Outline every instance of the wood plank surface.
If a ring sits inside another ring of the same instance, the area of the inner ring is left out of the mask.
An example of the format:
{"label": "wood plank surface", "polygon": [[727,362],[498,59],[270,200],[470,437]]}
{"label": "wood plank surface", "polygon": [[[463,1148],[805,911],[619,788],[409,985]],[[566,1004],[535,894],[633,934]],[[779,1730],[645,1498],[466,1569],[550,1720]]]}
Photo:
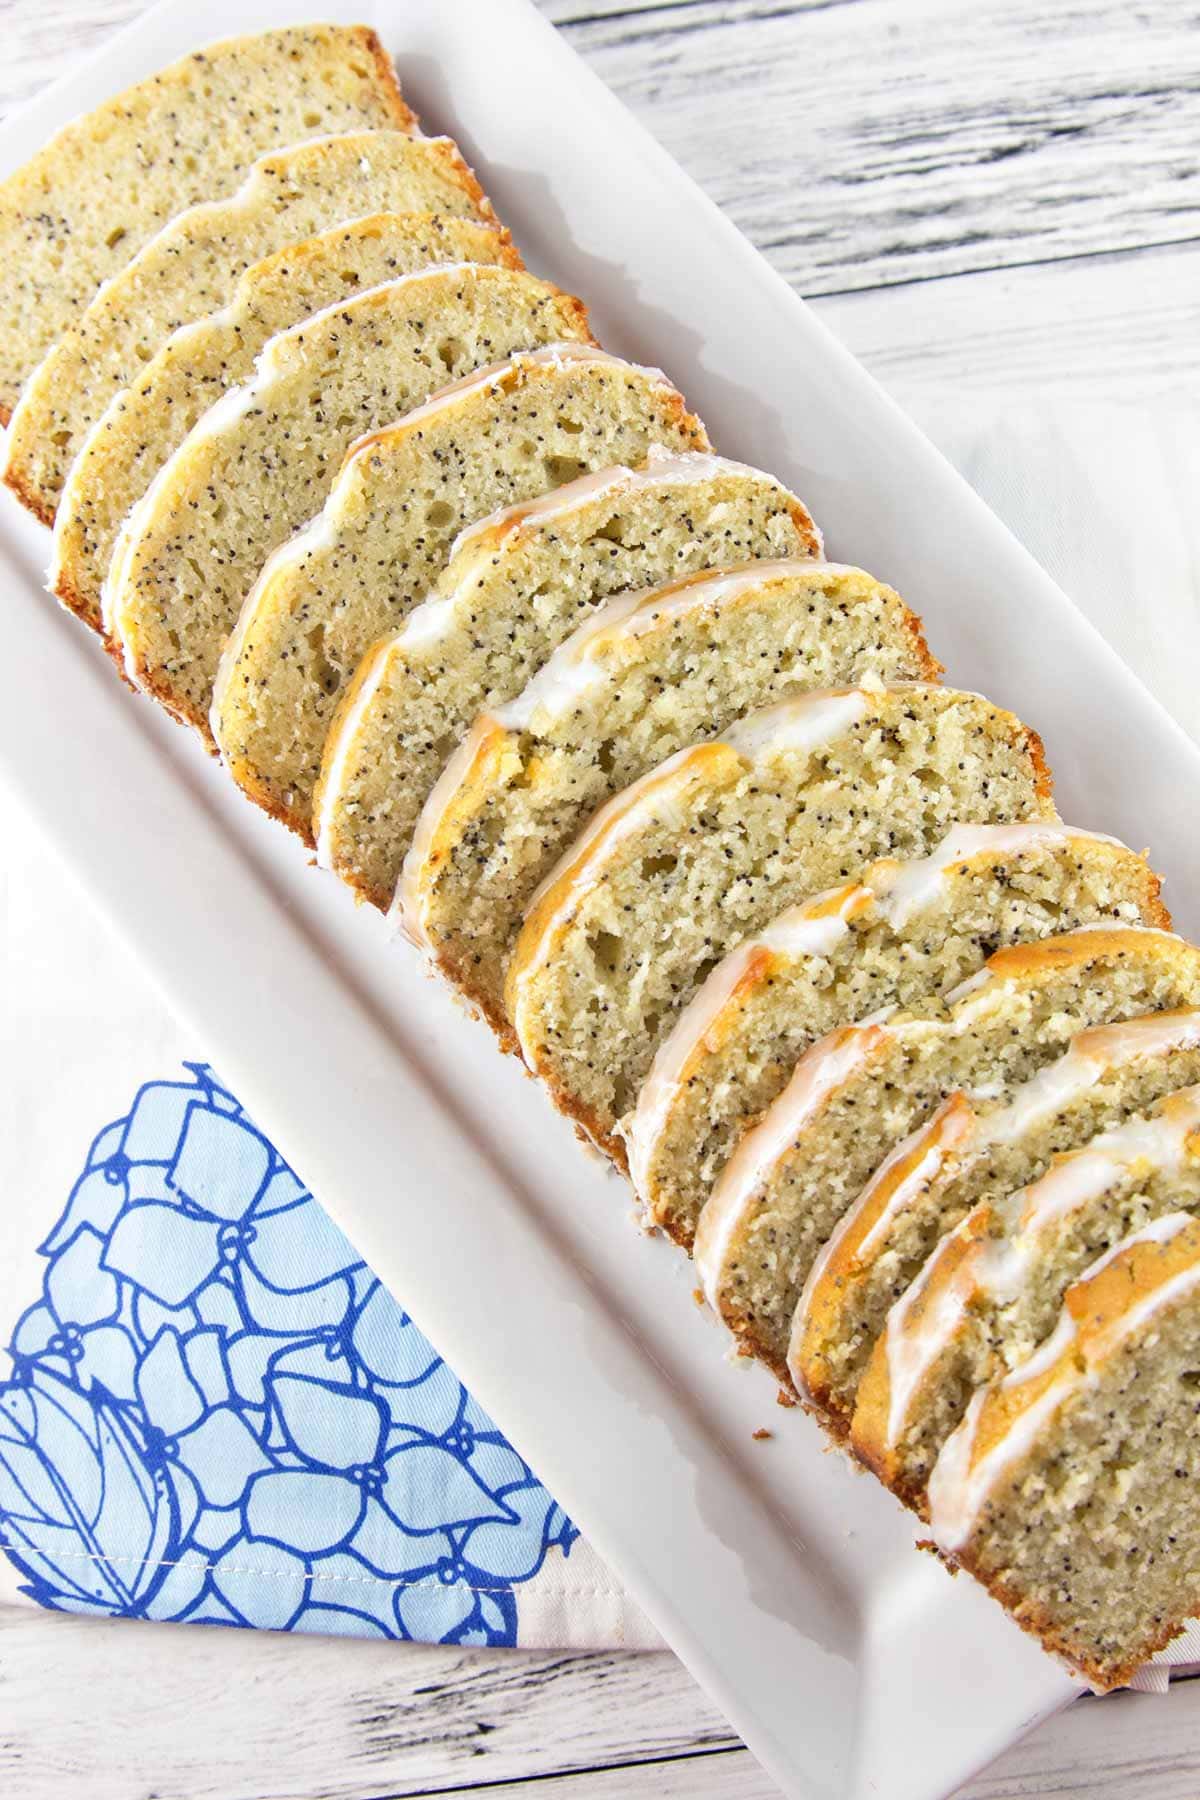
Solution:
{"label": "wood plank surface", "polygon": [[1084,258],[814,300],[814,309],[901,403],[918,416],[946,401],[1036,395],[1046,399],[1141,403],[1156,396],[1200,390],[1200,243],[1099,258]]}
{"label": "wood plank surface", "polygon": [[[615,1800],[620,1797],[770,1800],[776,1792],[700,1689],[670,1655],[484,1652],[420,1646],[290,1638],[266,1633],[56,1618],[0,1609],[0,1793],[8,1800],[289,1800],[365,1800],[457,1795],[493,1787],[524,1800]],[[1027,1738],[961,1793],[961,1800],[1195,1800],[1200,1787],[1200,1680],[1165,1697],[1128,1694],[1080,1703]]]}

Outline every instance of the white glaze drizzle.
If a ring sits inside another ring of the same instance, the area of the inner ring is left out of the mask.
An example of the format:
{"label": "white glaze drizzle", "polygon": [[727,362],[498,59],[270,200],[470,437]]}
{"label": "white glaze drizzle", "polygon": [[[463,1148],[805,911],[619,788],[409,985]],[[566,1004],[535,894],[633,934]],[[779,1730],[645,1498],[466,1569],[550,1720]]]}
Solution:
{"label": "white glaze drizzle", "polygon": [[1099,833],[1086,832],[1058,822],[1038,821],[1007,825],[981,825],[961,824],[954,827],[928,857],[900,863],[890,887],[879,896],[878,907],[896,933],[902,932],[915,915],[934,904],[950,870],[964,863],[1021,854],[1042,847],[1061,846],[1077,840],[1118,846],[1119,840]]}
{"label": "white glaze drizzle", "polygon": [[[1152,1116],[1136,1116],[1056,1161],[1041,1178],[1005,1198],[996,1209],[1004,1233],[979,1244],[973,1257],[937,1292],[937,1305],[919,1310],[929,1287],[938,1282],[943,1260],[971,1229],[972,1214],[930,1256],[889,1312],[884,1340],[889,1390],[888,1445],[897,1444],[924,1376],[957,1331],[974,1293],[1015,1298],[1036,1255],[1039,1234],[1056,1220],[1098,1198],[1138,1164],[1169,1171],[1180,1164],[1190,1134],[1200,1127],[1200,1087],[1175,1094]],[[1156,1015],[1080,1033],[1066,1053],[1022,1086],[1012,1104],[980,1119],[965,1151],[969,1157],[1015,1141],[1095,1085],[1105,1074],[1139,1059],[1200,1046],[1200,1010],[1177,1014]]]}
{"label": "white glaze drizzle", "polygon": [[[343,511],[364,476],[365,458],[381,434],[375,430],[358,438],[346,451],[322,508],[313,519],[271,553],[242,604],[236,626],[225,643],[219,660],[210,709],[210,727],[219,746],[218,720],[228,685],[251,631],[260,597],[288,566],[301,566],[336,543]],[[593,347],[568,341],[519,354],[471,373],[444,388],[401,417],[388,431],[427,426],[434,418],[503,382],[530,364],[557,368],[571,362],[619,363],[623,360]],[[177,454],[208,428],[214,412],[236,396],[242,396],[225,421],[207,435],[216,435],[260,398],[260,374],[247,387],[229,390],[203,418]],[[459,268],[474,270],[478,265],[462,264],[424,268],[324,309],[325,313],[337,313],[371,295]],[[308,318],[292,331],[307,330],[321,314]],[[269,351],[279,338],[267,345]]]}
{"label": "white glaze drizzle", "polygon": [[[345,314],[369,311],[393,294],[416,291],[423,282],[438,281],[448,275],[467,279],[480,273],[480,265],[452,262],[428,266],[337,300],[270,339],[259,354],[251,380],[225,391],[213,404],[162,467],[122,525],[102,591],[102,616],[108,633],[124,643],[122,620],[131,564],[139,542],[155,512],[161,494],[173,484],[176,468],[195,453],[197,447],[230,431],[242,417],[267,400],[272,383],[283,378],[292,367],[304,367],[304,349],[310,333],[323,330],[329,320]],[[132,648],[125,644],[126,673],[136,682],[138,674]],[[474,381],[474,375],[441,391],[435,401]],[[332,502],[345,471],[345,460],[329,498]],[[358,445],[351,445],[345,454],[348,460]],[[248,595],[241,617],[247,616]],[[606,353],[596,351],[595,355],[604,360]],[[404,416],[410,419],[423,409]]]}
{"label": "white glaze drizzle", "polygon": [[[1098,1382],[1101,1372],[1094,1362],[1083,1369],[1069,1368],[1034,1404],[1022,1411],[998,1443],[976,1462],[974,1452],[980,1416],[993,1387],[982,1387],[974,1394],[963,1419],[941,1448],[927,1487],[934,1540],[950,1556],[959,1553],[972,1536],[987,1498],[1008,1469],[1030,1452],[1042,1428],[1072,1390]],[[1110,1324],[1106,1332],[1106,1350],[1109,1354],[1146,1322],[1200,1282],[1199,1260],[1153,1289]],[[1024,1362],[994,1385],[1006,1391],[1040,1378],[1065,1352],[1079,1329],[1065,1306],[1051,1335]],[[1196,1221],[1191,1213],[1175,1213],[1153,1221],[1127,1237],[1095,1261],[1072,1287],[1079,1289],[1118,1257],[1144,1242],[1166,1243]]]}
{"label": "white glaze drizzle", "polygon": [[695,1237],[694,1258],[709,1304],[717,1308],[724,1263],[736,1225],[754,1201],[769,1173],[832,1093],[866,1062],[879,1038],[877,1026],[851,1026],[822,1039],[801,1058],[787,1086],[766,1111],[757,1125],[743,1136],[702,1210]]}
{"label": "white glaze drizzle", "polygon": [[763,951],[797,959],[830,957],[851,935],[851,921],[880,914],[898,937],[919,913],[936,903],[951,869],[978,859],[1021,854],[1042,846],[1085,842],[1115,843],[1119,840],[1060,824],[1036,822],[1016,825],[961,825],[954,828],[928,857],[898,862],[885,859],[866,871],[864,882],[825,892],[784,910],[755,938],[743,941],[718,964],[686,1007],[658,1051],[631,1118],[623,1130],[629,1150],[631,1176],[639,1192],[648,1184],[652,1157],[677,1097],[683,1070],[738,989],[754,957]]}
{"label": "white glaze drizzle", "polygon": [[657,443],[650,446],[644,463],[636,467],[620,465],[587,473],[539,497],[504,507],[463,529],[453,547],[452,555],[471,546],[474,539],[528,524],[539,527],[585,505],[609,490],[632,492],[661,485],[690,485],[724,476],[752,478],[795,501],[796,497],[775,477],[755,467],[705,451],[678,451]]}
{"label": "white glaze drizzle", "polygon": [[495,712],[496,722],[514,734],[530,729],[536,718],[552,723],[569,711],[590,690],[601,690],[610,676],[606,639],[625,637],[631,642],[684,615],[717,608],[743,594],[791,579],[823,585],[854,570],[806,559],[757,560],[731,568],[690,574],[658,587],[617,595],[596,609],[557,648],[520,694]]}
{"label": "white glaze drizzle", "polygon": [[883,686],[873,687],[865,677],[858,687],[835,690],[820,690],[753,712],[726,729],[724,740],[752,764],[784,752],[810,751],[830,743],[877,707]]}
{"label": "white glaze drizzle", "polygon": [[630,1176],[638,1193],[644,1197],[658,1140],[680,1090],[680,1083],[688,1061],[738,989],[754,958],[762,951],[828,957],[849,932],[848,920],[859,906],[872,898],[868,889],[852,885],[838,890],[829,890],[782,912],[759,938],[744,941],[719,962],[693,996],[658,1049],[630,1120],[621,1127],[629,1152]]}
{"label": "white glaze drizzle", "polygon": [[[351,751],[363,718],[369,710],[387,671],[387,657],[379,653],[366,679],[361,682],[352,704],[341,713],[324,753],[320,799],[314,819],[317,862],[322,869],[335,871],[333,828],[341,801]],[[215,735],[217,705],[214,699],[213,726]]]}
{"label": "white glaze drizzle", "polygon": [[[972,1009],[981,990],[989,990],[984,1004],[993,992],[1003,992],[1013,978],[992,967],[992,958],[945,995],[945,1005],[964,1018],[972,1017]],[[1154,939],[1165,942],[1182,943],[1183,939],[1176,933],[1130,921],[1106,918],[1102,921],[1081,924],[1055,934],[1052,940],[1043,939],[1020,947],[1035,952],[1041,945],[1066,939],[1082,939],[1089,934],[1102,937],[1114,932],[1138,933],[1147,941]]]}
{"label": "white glaze drizzle", "polygon": [[405,653],[437,643],[449,633],[465,605],[469,604],[481,570],[491,563],[499,548],[493,541],[525,529],[544,530],[551,522],[582,514],[605,493],[632,495],[643,488],[699,485],[722,474],[759,479],[786,494],[780,483],[754,469],[707,452],[679,452],[657,444],[651,446],[645,465],[635,469],[622,465],[592,471],[536,499],[502,508],[462,529],[452,546],[448,565],[466,559],[453,588],[444,593],[434,592],[413,611],[395,634],[395,641]]}
{"label": "white glaze drizzle", "polygon": [[933,1118],[900,1141],[883,1161],[850,1208],[846,1210],[817,1255],[806,1280],[792,1319],[788,1360],[799,1381],[799,1363],[812,1298],[864,1214],[874,1206],[876,1193],[891,1180],[893,1170],[916,1151],[920,1152],[907,1175],[897,1183],[860,1246],[860,1255],[867,1256],[879,1236],[887,1232],[893,1220],[931,1180],[970,1129],[971,1115],[947,1101]]}

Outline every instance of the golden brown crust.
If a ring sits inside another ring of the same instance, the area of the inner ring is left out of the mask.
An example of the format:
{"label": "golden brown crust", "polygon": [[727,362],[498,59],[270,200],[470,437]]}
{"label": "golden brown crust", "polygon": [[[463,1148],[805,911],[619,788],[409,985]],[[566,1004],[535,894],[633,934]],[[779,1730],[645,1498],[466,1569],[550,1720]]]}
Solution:
{"label": "golden brown crust", "polygon": [[823,554],[823,542],[820,533],[807,508],[799,499],[792,496],[786,509],[807,556],[818,560]]}
{"label": "golden brown crust", "polygon": [[[1078,1644],[1020,1589],[1000,1577],[982,1571],[968,1550],[954,1559],[938,1556],[953,1571],[960,1568],[971,1574],[1025,1632],[1039,1641],[1044,1649],[1066,1663],[1072,1672],[1079,1674],[1096,1693],[1104,1693],[1128,1685],[1139,1669],[1181,1635],[1186,1627],[1186,1621],[1166,1624],[1133,1656],[1118,1664],[1102,1664],[1092,1658],[1080,1655]],[[1200,1610],[1199,1595],[1193,1611]]]}
{"label": "golden brown crust", "polygon": [[[686,1088],[707,1062],[727,1046],[750,998],[763,986],[771,982],[782,961],[780,954],[758,944],[748,956],[744,967],[717,1014],[706,1025],[702,1038],[694,1044],[679,1071],[677,1083],[680,1090]],[[646,1194],[647,1203],[652,1205],[652,1197]]]}
{"label": "golden brown crust", "polygon": [[1043,741],[1039,733],[1030,726],[1022,724],[1021,729],[1024,733],[1027,750],[1035,777],[1035,792],[1038,799],[1052,806],[1054,782],[1053,775],[1049,766]]}
{"label": "golden brown crust", "polygon": [[1141,903],[1146,925],[1168,932],[1173,931],[1173,919],[1161,897],[1162,879],[1148,862],[1148,852],[1143,850],[1142,854],[1145,870],[1145,892]]}
{"label": "golden brown crust", "polygon": [[352,35],[362,46],[374,64],[383,98],[389,109],[396,129],[412,134],[420,129],[418,117],[404,100],[395,66],[378,35],[372,28],[360,25],[349,28]]}
{"label": "golden brown crust", "polygon": [[[1076,1328],[1055,1361],[1037,1367],[1028,1379],[992,1382],[974,1426],[970,1460],[972,1469],[1001,1444],[1021,1418],[1060,1382],[1083,1379],[1122,1345],[1121,1322],[1175,1279],[1200,1264],[1200,1220],[1193,1218],[1166,1241],[1145,1240],[1131,1243],[1090,1276],[1083,1277],[1068,1289],[1063,1309]],[[967,1570],[1001,1603],[1020,1626],[1079,1671],[1100,1691],[1123,1685],[1149,1659],[1181,1633],[1185,1620],[1167,1624],[1136,1652],[1119,1663],[1103,1664],[1080,1653],[1078,1643],[1016,1584],[984,1569],[970,1539],[947,1560]],[[1019,1475],[1020,1465],[1010,1473],[1013,1480]]]}
{"label": "golden brown crust", "polygon": [[484,714],[470,730],[458,754],[462,762],[462,770],[448,801],[439,813],[422,862],[423,887],[430,888],[442,868],[448,863],[461,837],[463,822],[474,814],[477,797],[491,786],[501,760],[507,735],[502,725],[491,715]]}
{"label": "golden brown crust", "polygon": [[[219,752],[206,714],[192,707],[186,696],[181,697],[159,672],[145,666],[134,652],[136,674],[133,683],[139,691],[156,701],[175,722],[195,729],[210,755],[218,759]],[[106,644],[110,654],[124,670],[129,652],[123,650],[119,640],[107,639]]]}
{"label": "golden brown crust", "polygon": [[1045,938],[1001,947],[992,954],[985,966],[991,980],[1018,980],[1046,969],[1077,967],[1084,970],[1088,963],[1102,958],[1120,960],[1127,954],[1143,956],[1149,952],[1164,958],[1196,955],[1195,948],[1165,931],[1161,937],[1147,936],[1158,928],[1147,927],[1145,932],[1102,924]]}
{"label": "golden brown crust", "polygon": [[[899,1190],[919,1171],[933,1147],[942,1150],[941,1158],[922,1186],[922,1192],[941,1174],[974,1120],[974,1112],[965,1094],[953,1093],[930,1122],[913,1138],[906,1153],[873,1177],[848,1212],[819,1279],[809,1293],[800,1348],[791,1365],[798,1386],[815,1408],[827,1415],[843,1437],[850,1429],[851,1419],[831,1390],[831,1372],[823,1350],[841,1335],[845,1289],[858,1277],[863,1267],[861,1256],[865,1243],[892,1206]],[[875,1376],[868,1394],[865,1374],[854,1414],[856,1453],[860,1411],[883,1428],[886,1424],[888,1395],[887,1368],[883,1364],[881,1392],[878,1342],[867,1371]]]}
{"label": "golden brown crust", "polygon": [[457,144],[449,138],[433,140],[438,151],[459,177],[464,190],[477,208],[481,218],[488,222],[499,223],[496,213],[474,170],[467,162]]}
{"label": "golden brown crust", "polygon": [[84,624],[103,639],[104,633],[100,611],[92,598],[82,593],[65,570],[60,570],[53,590],[57,599]]}
{"label": "golden brown crust", "polygon": [[262,811],[294,833],[309,850],[315,850],[316,842],[311,820],[289,806],[274,791],[268,783],[262,780],[252,766],[235,757],[224,755],[215,744],[209,724],[209,741],[214,753],[221,757],[227,771],[243,794]]}
{"label": "golden brown crust", "polygon": [[[555,916],[593,863],[602,865],[612,839],[619,835],[626,809],[619,803],[635,791],[638,801],[658,787],[665,791],[671,787],[685,788],[693,779],[704,778],[709,769],[716,771],[724,765],[740,768],[744,762],[739,752],[723,741],[698,744],[671,762],[671,767],[657,770],[602,808],[561,862],[527,914],[512,957],[506,987],[507,1011],[515,1013],[517,989],[526,966],[534,961],[542,939],[551,928]],[[565,923],[558,928],[558,936],[565,928]]]}
{"label": "golden brown crust", "polygon": [[[30,483],[22,466],[9,463],[3,471],[3,482],[16,497],[22,506],[48,528],[54,525],[55,510],[38,488]],[[12,417],[10,412],[3,421],[6,426]]]}
{"label": "golden brown crust", "polygon": [[[928,1519],[928,1502],[924,1485],[908,1477],[890,1440],[889,1421],[891,1390],[887,1327],[876,1341],[858,1390],[850,1435],[852,1451],[858,1461],[877,1476],[909,1509]],[[940,1247],[936,1281],[916,1300],[912,1317],[915,1322],[959,1279],[964,1263],[974,1255],[978,1237],[983,1228],[982,1222],[969,1233],[954,1233]]]}
{"label": "golden brown crust", "polygon": [[946,668],[930,651],[925,635],[923,620],[901,600],[901,623],[912,639],[914,651],[921,671],[916,678],[933,684],[939,684]]}

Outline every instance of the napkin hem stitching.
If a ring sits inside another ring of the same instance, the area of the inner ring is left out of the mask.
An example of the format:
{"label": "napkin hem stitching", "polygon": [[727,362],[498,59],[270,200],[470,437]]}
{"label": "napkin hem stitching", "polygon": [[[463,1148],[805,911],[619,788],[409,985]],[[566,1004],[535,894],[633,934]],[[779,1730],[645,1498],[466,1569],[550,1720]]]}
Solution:
{"label": "napkin hem stitching", "polygon": [[[285,1579],[277,1570],[250,1565],[222,1564],[187,1558],[173,1559],[141,1559],[133,1557],[106,1556],[92,1552],[58,1552],[58,1560],[76,1560],[113,1566],[166,1568],[171,1567],[195,1568],[206,1573],[214,1573],[220,1568],[223,1573],[253,1575],[278,1582]],[[312,1572],[305,1578],[312,1582],[342,1583],[348,1585],[377,1585],[409,1589],[446,1584],[436,1575],[409,1580],[371,1575],[356,1576],[330,1572]],[[589,1586],[556,1589],[538,1588],[539,1597],[564,1599],[580,1597],[601,1598],[612,1597],[620,1593],[619,1588]],[[462,1586],[478,1594],[506,1594],[511,1592],[511,1586],[485,1586],[464,1582]],[[0,1550],[22,1552],[27,1546],[0,1541]]]}

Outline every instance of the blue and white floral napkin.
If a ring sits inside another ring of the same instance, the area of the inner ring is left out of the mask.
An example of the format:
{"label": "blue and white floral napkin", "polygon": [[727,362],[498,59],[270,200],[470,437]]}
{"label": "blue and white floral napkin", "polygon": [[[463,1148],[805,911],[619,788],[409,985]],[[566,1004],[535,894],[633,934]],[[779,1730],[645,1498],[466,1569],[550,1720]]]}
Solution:
{"label": "blue and white floral napkin", "polygon": [[7,1181],[0,1221],[0,1540],[0,1597],[71,1612],[482,1645],[650,1647],[660,1640],[527,1466],[188,1042],[136,961],[103,925],[12,798],[0,808],[5,845],[2,1088]]}
{"label": "blue and white floral napkin", "polygon": [[[95,916],[12,797],[3,804],[4,1015],[0,1048],[7,1185],[0,1220],[0,1477],[0,1598],[69,1611],[471,1644],[646,1647],[658,1642],[647,1622],[528,1468],[285,1164],[177,1025],[142,970]],[[981,407],[923,417],[966,473],[1188,729],[1197,732],[1194,671],[1200,662],[1200,443],[1192,410],[1035,406],[990,417]],[[1200,1661],[1200,1634],[1193,1634],[1168,1660]],[[1166,1668],[1155,1668],[1138,1685],[1166,1686]]]}

